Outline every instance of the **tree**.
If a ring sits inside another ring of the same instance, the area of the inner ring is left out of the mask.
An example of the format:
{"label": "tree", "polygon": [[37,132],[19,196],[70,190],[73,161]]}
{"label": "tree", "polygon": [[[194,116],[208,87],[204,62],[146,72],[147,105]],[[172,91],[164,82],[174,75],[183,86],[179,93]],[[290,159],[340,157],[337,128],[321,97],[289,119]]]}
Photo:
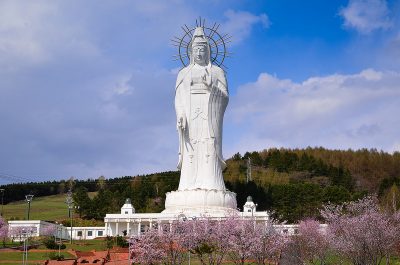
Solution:
{"label": "tree", "polygon": [[69,190],[73,190],[75,185],[75,180],[73,176],[72,176],[68,179],[67,184],[67,186]]}
{"label": "tree", "polygon": [[97,179],[96,184],[98,190],[105,189],[106,187],[106,180],[104,176],[101,176]]}
{"label": "tree", "polygon": [[37,227],[33,226],[16,226],[14,227],[10,227],[9,230],[9,235],[13,240],[16,238],[18,238],[21,242],[22,238],[28,238],[32,236],[32,234],[36,232],[37,231]]}
{"label": "tree", "polygon": [[86,214],[88,219],[89,218],[93,218],[97,220],[99,220],[103,219],[106,214],[112,212],[118,211],[119,206],[116,205],[115,202],[113,194],[110,190],[100,190],[97,194],[93,199],[91,205],[90,211]]}
{"label": "tree", "polygon": [[203,265],[209,264],[210,265],[220,265],[230,249],[230,227],[224,225],[224,221],[219,222],[211,219],[207,217],[203,217],[193,221],[194,227],[192,237],[192,246],[190,251],[198,257],[200,261]]}
{"label": "tree", "polygon": [[58,189],[58,193],[60,194],[64,194],[65,192],[66,185],[64,180],[62,180],[59,182]]}
{"label": "tree", "polygon": [[328,224],[327,234],[332,248],[341,256],[349,260],[356,265],[378,265],[385,256],[388,259],[400,242],[400,231],[399,218],[400,214],[397,212],[393,215],[380,211],[376,197],[366,197],[355,202],[345,203],[341,205],[326,205],[321,212]]}
{"label": "tree", "polygon": [[229,229],[229,244],[230,250],[228,254],[233,263],[240,265],[242,265],[253,255],[252,248],[252,244],[257,244],[256,239],[258,235],[255,226],[254,220],[246,219],[240,219],[232,217],[222,223]]}
{"label": "tree", "polygon": [[160,264],[166,255],[157,229],[151,229],[142,236],[136,237],[132,237],[129,242],[132,247],[131,248],[134,263],[145,264],[145,265],[150,264]]}
{"label": "tree", "polygon": [[3,246],[5,246],[5,241],[8,236],[8,227],[7,222],[3,219],[4,218],[0,216],[0,238],[3,242]]}
{"label": "tree", "polygon": [[75,204],[79,206],[78,213],[79,211],[79,217],[81,218],[83,213],[84,214],[87,215],[89,212],[91,208],[92,204],[92,202],[88,195],[87,190],[88,189],[82,186],[81,186],[77,188],[73,194],[73,199],[75,203]]}
{"label": "tree", "polygon": [[265,265],[267,260],[277,262],[283,249],[287,242],[287,238],[276,231],[273,226],[274,222],[268,222],[268,224],[255,224],[253,220],[243,220],[236,216],[232,216],[224,220],[216,221],[206,217],[202,217],[194,220],[177,220],[168,224],[164,224],[160,227],[150,229],[146,233],[130,239],[131,251],[131,255],[136,263],[147,264],[157,264],[161,263],[166,265],[181,264],[187,260],[187,251],[197,256],[201,264],[217,265],[221,263],[228,254],[235,264],[244,264],[247,259],[256,259],[258,264]]}
{"label": "tree", "polygon": [[109,251],[113,246],[114,244],[114,240],[112,236],[107,235],[105,241],[106,247]]}
{"label": "tree", "polygon": [[321,227],[319,222],[313,219],[307,219],[299,222],[299,233],[293,237],[293,241],[299,251],[297,257],[302,263],[307,264],[318,264],[322,265],[326,264],[326,259],[329,252],[329,243],[325,232],[321,230]]}
{"label": "tree", "polygon": [[188,250],[191,246],[191,237],[193,234],[193,223],[185,220],[177,220],[171,224],[164,225],[159,233],[162,244],[164,247],[165,254],[163,264],[170,265],[177,264],[177,265],[181,264],[186,261],[186,254]]}
{"label": "tree", "polygon": [[241,161],[242,157],[240,153],[239,152],[237,153],[232,156],[232,160],[237,161]]}
{"label": "tree", "polygon": [[398,187],[395,182],[392,185],[387,191],[384,195],[382,199],[383,203],[387,210],[393,213],[397,211],[399,209],[400,205],[400,192]]}
{"label": "tree", "polygon": [[279,233],[273,226],[278,224],[275,220],[271,220],[266,224],[256,224],[255,229],[257,235],[254,239],[254,241],[251,247],[251,255],[256,261],[257,265],[265,265],[267,260],[271,261],[275,264],[278,264],[282,251],[286,246],[288,242],[288,237]]}
{"label": "tree", "polygon": [[45,236],[53,237],[56,236],[57,228],[57,226],[55,225],[48,225],[44,227],[41,232],[42,235]]}

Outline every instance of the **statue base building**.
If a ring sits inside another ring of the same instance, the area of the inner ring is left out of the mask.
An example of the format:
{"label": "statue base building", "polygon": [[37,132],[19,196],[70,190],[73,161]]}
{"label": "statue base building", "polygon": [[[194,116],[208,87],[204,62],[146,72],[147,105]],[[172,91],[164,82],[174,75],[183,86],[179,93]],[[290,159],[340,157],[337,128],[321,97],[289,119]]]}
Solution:
{"label": "statue base building", "polygon": [[134,236],[139,236],[150,229],[155,228],[161,229],[163,225],[170,225],[178,220],[186,220],[202,218],[209,218],[216,221],[220,221],[233,216],[244,219],[251,219],[258,223],[265,223],[266,226],[269,221],[269,215],[267,211],[256,211],[257,204],[255,204],[250,196],[244,206],[242,212],[236,208],[236,194],[229,191],[196,189],[194,190],[180,190],[167,193],[166,204],[166,209],[160,213],[136,213],[130,199],[127,199],[121,210],[121,214],[106,214],[104,220],[105,224],[104,231],[104,235],[113,236],[119,235]]}
{"label": "statue base building", "polygon": [[237,208],[236,195],[235,193],[229,191],[219,190],[195,189],[191,190],[179,190],[166,193],[165,210],[161,213],[170,213],[190,215],[209,214],[228,215],[234,212],[238,212]]}

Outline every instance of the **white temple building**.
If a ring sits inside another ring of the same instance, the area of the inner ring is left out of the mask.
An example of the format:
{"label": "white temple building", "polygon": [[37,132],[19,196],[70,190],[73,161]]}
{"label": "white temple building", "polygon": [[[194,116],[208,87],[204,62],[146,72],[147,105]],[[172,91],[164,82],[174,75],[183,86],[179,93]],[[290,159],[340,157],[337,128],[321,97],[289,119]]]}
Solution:
{"label": "white temple building", "polygon": [[[125,236],[132,236],[139,235],[151,228],[157,227],[161,227],[161,224],[171,224],[177,220],[197,218],[205,217],[206,218],[210,218],[216,220],[222,220],[228,217],[229,213],[224,214],[204,211],[204,212],[193,213],[193,215],[188,215],[183,212],[173,213],[136,213],[130,199],[126,199],[125,203],[121,208],[121,213],[117,214],[106,214],[104,219],[105,225],[104,229],[105,235],[114,236],[118,235]],[[245,205],[244,206],[244,212],[235,211],[235,214],[242,218],[254,218],[256,222],[268,222],[269,218],[269,215],[267,211],[263,211],[257,212],[256,209],[257,204],[253,203],[251,196],[249,196]]]}
{"label": "white temple building", "polygon": [[[54,226],[56,234],[53,236],[60,237],[65,240],[69,240],[72,236],[72,240],[88,240],[108,236],[135,236],[140,235],[149,229],[157,227],[161,228],[165,224],[171,224],[177,220],[181,220],[199,218],[210,218],[216,220],[224,220],[228,215],[212,212],[199,212],[192,215],[185,215],[183,212],[179,213],[135,213],[135,209],[128,197],[121,208],[120,214],[106,214],[104,220],[105,226],[87,227],[79,227],[75,226],[69,227],[54,223],[38,220],[29,220],[9,221],[10,232],[14,240],[18,241],[28,237],[43,236],[47,227]],[[267,211],[256,212],[257,205],[253,202],[251,196],[249,196],[244,206],[244,212],[234,211],[239,218],[252,218],[257,222],[268,222],[269,216]],[[23,234],[22,228],[30,230]],[[17,229],[21,230],[20,233],[12,233]]]}

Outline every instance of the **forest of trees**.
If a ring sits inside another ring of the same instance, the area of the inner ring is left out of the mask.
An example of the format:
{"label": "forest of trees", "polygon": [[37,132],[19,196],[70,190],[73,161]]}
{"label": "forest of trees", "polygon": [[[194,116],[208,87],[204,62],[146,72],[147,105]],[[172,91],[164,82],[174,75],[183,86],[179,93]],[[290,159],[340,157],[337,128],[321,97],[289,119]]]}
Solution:
{"label": "forest of trees", "polygon": [[[270,149],[259,152],[247,152],[242,155],[238,153],[231,158],[227,160],[227,168],[224,172],[224,177],[227,188],[237,194],[238,207],[242,207],[247,197],[251,195],[258,206],[257,210],[271,210],[278,219],[296,222],[307,217],[313,217],[320,218],[319,211],[322,205],[329,202],[336,203],[358,199],[369,193],[378,193],[382,206],[396,209],[400,208],[400,195],[398,187],[400,183],[400,153],[391,154],[374,150],[329,150],[322,148],[308,148],[306,149]],[[102,220],[106,213],[115,213],[119,211],[126,198],[131,198],[137,212],[159,212],[164,209],[165,193],[177,189],[179,181],[179,171],[172,171],[141,176],[107,179],[102,176],[97,179],[77,180],[72,178],[65,181],[11,184],[0,186],[5,190],[4,203],[24,199],[26,194],[31,193],[37,197],[64,193],[72,189],[75,203],[80,206],[79,214],[82,218]],[[249,157],[251,162],[251,179],[246,179]],[[87,192],[97,192],[91,199]]]}

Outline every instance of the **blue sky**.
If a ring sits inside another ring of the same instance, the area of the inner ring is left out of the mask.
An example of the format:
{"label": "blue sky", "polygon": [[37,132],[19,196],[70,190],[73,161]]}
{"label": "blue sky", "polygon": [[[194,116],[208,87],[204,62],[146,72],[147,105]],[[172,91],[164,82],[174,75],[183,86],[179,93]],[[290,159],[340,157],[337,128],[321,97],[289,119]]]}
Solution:
{"label": "blue sky", "polygon": [[400,20],[400,1],[367,0],[325,1],[199,1],[6,1],[0,1],[0,183],[60,179],[72,177],[81,178],[114,177],[156,172],[176,169],[178,143],[173,103],[176,74],[181,65],[171,58],[177,51],[170,41],[172,37],[182,35],[181,25],[194,26],[196,17],[201,16],[210,24],[216,22],[221,24],[220,31],[234,36],[228,48],[234,55],[226,60],[230,99],[224,122],[224,156],[229,157],[235,153],[275,147],[296,147],[319,146],[334,149],[347,149],[372,148],[392,152],[400,150]]}

